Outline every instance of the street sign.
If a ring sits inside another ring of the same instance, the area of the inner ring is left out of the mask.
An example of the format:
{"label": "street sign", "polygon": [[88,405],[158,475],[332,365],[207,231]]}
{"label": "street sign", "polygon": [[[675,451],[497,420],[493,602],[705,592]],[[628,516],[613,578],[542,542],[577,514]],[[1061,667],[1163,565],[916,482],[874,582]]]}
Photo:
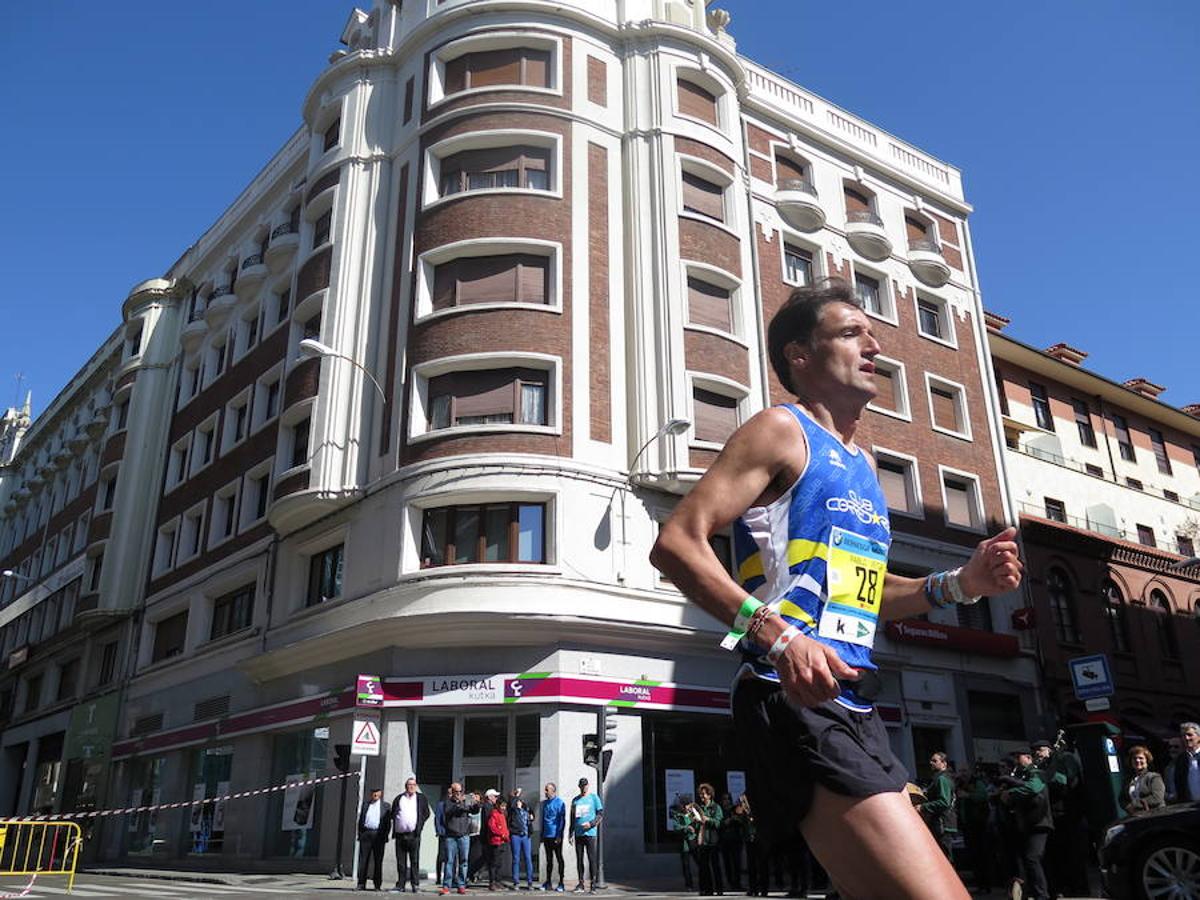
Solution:
{"label": "street sign", "polygon": [[1111,708],[1111,703],[1107,697],[1095,697],[1085,701],[1085,707],[1088,712],[1098,712],[1105,711]]}
{"label": "street sign", "polygon": [[381,707],[385,701],[380,676],[359,674],[357,678],[356,699],[356,707]]}
{"label": "street sign", "polygon": [[1068,661],[1076,698],[1085,701],[1093,698],[1111,696],[1114,692],[1115,688],[1106,656],[1102,654],[1075,658]]}
{"label": "street sign", "polygon": [[380,756],[380,728],[377,720],[365,718],[354,718],[352,729],[351,754],[363,756]]}

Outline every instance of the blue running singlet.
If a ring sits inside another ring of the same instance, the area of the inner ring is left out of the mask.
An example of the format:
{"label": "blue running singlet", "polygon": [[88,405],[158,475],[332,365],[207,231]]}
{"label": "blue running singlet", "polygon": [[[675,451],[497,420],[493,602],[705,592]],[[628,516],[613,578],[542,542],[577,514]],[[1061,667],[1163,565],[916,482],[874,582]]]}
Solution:
{"label": "blue running singlet", "polygon": [[[796,625],[804,635],[832,647],[847,665],[862,669],[877,669],[871,655],[882,597],[890,535],[886,501],[875,472],[863,451],[848,448],[798,406],[785,404],[804,432],[810,453],[804,471],[788,491],[769,505],[748,509],[733,525],[737,578],[746,591],[776,609],[787,623]],[[764,660],[766,649],[744,638],[740,645],[745,667],[756,677],[778,682],[778,673]],[[859,712],[869,712],[873,705],[848,688],[836,699],[841,705]]]}

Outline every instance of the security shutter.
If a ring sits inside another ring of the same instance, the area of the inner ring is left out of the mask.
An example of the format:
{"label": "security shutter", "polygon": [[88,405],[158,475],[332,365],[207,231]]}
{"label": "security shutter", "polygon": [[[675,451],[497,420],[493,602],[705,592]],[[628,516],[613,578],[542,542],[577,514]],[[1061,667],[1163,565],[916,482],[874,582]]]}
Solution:
{"label": "security shutter", "polygon": [[685,210],[709,217],[719,221],[724,221],[723,191],[721,187],[687,171],[682,173],[682,186],[683,206]]}
{"label": "security shutter", "polygon": [[737,427],[737,400],[729,397],[699,388],[694,388],[693,392],[695,419],[695,435],[698,440],[720,443],[724,443]]}
{"label": "security shutter", "polygon": [[716,96],[705,89],[681,77],[678,81],[678,100],[679,110],[681,114],[700,119],[714,126],[718,125],[718,113]]}
{"label": "security shutter", "polygon": [[688,299],[689,321],[693,324],[716,328],[728,332],[732,330],[731,311],[731,296],[729,291],[696,278],[689,277],[687,281],[688,289]]}

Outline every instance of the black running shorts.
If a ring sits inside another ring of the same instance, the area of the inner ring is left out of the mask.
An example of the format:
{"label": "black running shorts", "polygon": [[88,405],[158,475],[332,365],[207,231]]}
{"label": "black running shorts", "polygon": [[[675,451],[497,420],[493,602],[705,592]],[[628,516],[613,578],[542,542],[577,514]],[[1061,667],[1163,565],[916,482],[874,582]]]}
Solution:
{"label": "black running shorts", "polygon": [[885,727],[876,712],[856,713],[830,700],[812,709],[789,705],[780,685],[755,678],[746,678],[736,683],[732,701],[735,729],[747,767],[748,793],[755,820],[775,838],[792,834],[811,806],[815,787],[818,783],[834,793],[857,798],[902,790],[908,779],[907,771],[890,747]]}

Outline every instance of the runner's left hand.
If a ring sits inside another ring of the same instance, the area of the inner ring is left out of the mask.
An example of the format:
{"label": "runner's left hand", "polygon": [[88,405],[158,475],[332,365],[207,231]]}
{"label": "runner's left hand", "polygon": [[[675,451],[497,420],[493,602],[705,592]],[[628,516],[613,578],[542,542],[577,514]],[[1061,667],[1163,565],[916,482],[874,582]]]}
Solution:
{"label": "runner's left hand", "polygon": [[992,537],[980,542],[977,546],[971,558],[960,573],[960,585],[967,596],[990,596],[1007,592],[1016,589],[1021,583],[1023,566],[1019,557],[1016,540],[1017,528],[1009,527]]}

